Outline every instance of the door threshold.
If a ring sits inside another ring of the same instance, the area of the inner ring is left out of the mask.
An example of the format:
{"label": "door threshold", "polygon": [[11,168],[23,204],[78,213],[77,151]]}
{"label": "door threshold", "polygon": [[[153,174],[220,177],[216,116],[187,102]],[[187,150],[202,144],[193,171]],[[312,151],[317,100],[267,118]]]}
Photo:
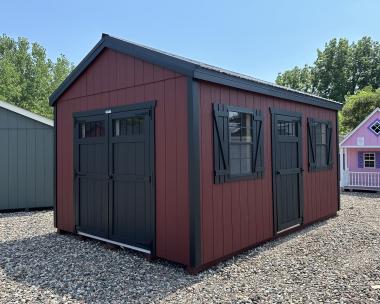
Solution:
{"label": "door threshold", "polygon": [[145,253],[147,254],[151,254],[151,252],[152,251],[141,248],[114,241],[100,237],[85,233],[78,231],[77,234],[80,235],[98,240],[102,241],[122,247]]}
{"label": "door threshold", "polygon": [[301,226],[301,224],[298,224],[291,226],[282,230],[278,231],[277,234],[280,234],[293,229],[297,227]]}

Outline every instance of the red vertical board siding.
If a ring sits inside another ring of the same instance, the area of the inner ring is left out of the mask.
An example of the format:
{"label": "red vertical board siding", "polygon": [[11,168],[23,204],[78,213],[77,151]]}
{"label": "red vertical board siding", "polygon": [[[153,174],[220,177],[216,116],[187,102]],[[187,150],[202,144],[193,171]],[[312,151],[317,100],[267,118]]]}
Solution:
{"label": "red vertical board siding", "polygon": [[57,110],[57,226],[60,230],[75,232],[73,192],[73,121],[72,116],[74,112],[84,111],[138,103],[153,100],[157,101],[155,112],[155,150],[156,184],[156,252],[157,256],[187,265],[189,264],[189,216],[188,193],[188,145],[187,112],[187,78],[178,74],[106,48],[61,97],[56,104]]}
{"label": "red vertical board siding", "polygon": [[[305,170],[303,176],[304,202],[304,225],[325,217],[333,215],[337,212],[337,183],[336,162],[335,111],[320,108],[304,104],[284,100],[277,98],[234,89],[228,87],[201,81],[200,86],[200,144],[201,176],[200,180],[201,198],[201,226],[202,260],[203,264],[211,262],[242,249],[259,243],[274,237],[273,223],[272,160],[271,147],[271,107],[302,113],[302,140],[303,166]],[[251,180],[229,182],[218,184],[213,184],[213,132],[212,103],[220,103],[250,108],[262,111],[264,122],[264,165],[265,169],[263,178]],[[333,149],[333,169],[315,172],[308,172],[308,154],[307,117],[332,121],[333,131],[332,145]]]}

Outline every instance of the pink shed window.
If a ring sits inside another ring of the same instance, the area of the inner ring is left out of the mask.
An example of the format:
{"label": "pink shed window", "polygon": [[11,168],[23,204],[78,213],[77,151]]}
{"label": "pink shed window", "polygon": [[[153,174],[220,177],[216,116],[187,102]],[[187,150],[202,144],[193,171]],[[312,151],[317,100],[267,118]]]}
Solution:
{"label": "pink shed window", "polygon": [[374,134],[379,135],[380,133],[380,121],[378,120],[375,121],[371,124],[369,128]]}
{"label": "pink shed window", "polygon": [[375,168],[376,164],[375,153],[364,153],[363,156],[364,164],[364,168]]}

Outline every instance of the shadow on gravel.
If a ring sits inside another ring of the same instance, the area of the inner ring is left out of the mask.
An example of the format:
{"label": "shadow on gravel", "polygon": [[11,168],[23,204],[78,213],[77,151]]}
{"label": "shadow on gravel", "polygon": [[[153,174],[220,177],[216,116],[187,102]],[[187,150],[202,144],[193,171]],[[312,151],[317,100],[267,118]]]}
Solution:
{"label": "shadow on gravel", "polygon": [[380,198],[380,192],[371,191],[365,190],[355,190],[351,192],[349,191],[343,191],[339,194],[344,197],[355,197],[374,198]]}
{"label": "shadow on gravel", "polygon": [[126,250],[110,250],[105,248],[104,244],[93,240],[83,241],[72,235],[60,235],[53,233],[36,237],[15,241],[0,243],[0,266],[3,270],[7,278],[30,286],[32,285],[47,289],[60,296],[86,302],[124,302],[128,301],[155,302],[178,290],[187,288],[210,277],[224,272],[229,265],[233,264],[237,265],[259,254],[326,224],[325,220],[313,225],[268,243],[221,263],[198,275],[189,275],[182,267],[162,261],[149,262],[139,254]]}
{"label": "shadow on gravel", "polygon": [[106,249],[103,243],[91,240],[83,241],[72,235],[60,235],[53,233],[46,235],[15,241],[0,243],[0,266],[7,278],[24,284],[37,286],[44,289],[48,289],[58,295],[86,302],[99,302],[112,301],[121,302],[137,300],[144,302],[150,302],[158,300],[179,289],[185,288],[196,283],[200,280],[200,276],[188,275],[183,268],[161,261],[150,262],[139,254],[126,250],[119,249],[115,250]]}
{"label": "shadow on gravel", "polygon": [[49,212],[53,210],[53,209],[49,207],[47,208],[41,208],[28,210],[22,209],[24,210],[1,210],[0,213],[0,220],[3,218],[20,217],[25,216],[29,216],[32,214],[40,212]]}

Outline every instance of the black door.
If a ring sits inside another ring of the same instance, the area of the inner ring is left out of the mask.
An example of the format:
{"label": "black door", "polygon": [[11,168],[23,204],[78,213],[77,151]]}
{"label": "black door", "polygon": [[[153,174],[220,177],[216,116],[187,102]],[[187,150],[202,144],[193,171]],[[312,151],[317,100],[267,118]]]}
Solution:
{"label": "black door", "polygon": [[109,140],[109,173],[111,177],[110,217],[109,238],[112,240],[145,249],[150,249],[152,245],[153,235],[153,230],[151,218],[153,217],[153,207],[151,203],[151,172],[149,146],[150,144],[150,119],[149,112],[143,110],[126,113],[121,113],[111,114],[109,118],[109,127],[112,131]]}
{"label": "black door", "polygon": [[108,157],[107,152],[108,148],[107,141],[107,117],[104,115],[94,115],[96,116],[82,117],[75,125],[76,148],[75,167],[75,184],[77,205],[76,220],[78,232],[90,233],[100,237],[107,237],[108,233],[108,198],[109,194],[108,185]]}
{"label": "black door", "polygon": [[303,219],[302,176],[302,156],[301,117],[295,113],[291,113],[272,109],[272,142],[273,176],[274,202],[274,224],[276,233],[294,226],[301,224]]}
{"label": "black door", "polygon": [[151,109],[143,109],[126,111],[112,109],[102,112],[107,114],[100,115],[88,113],[78,113],[75,119],[75,173],[76,223],[78,233],[106,240],[140,250],[152,252],[154,244],[154,203],[152,186],[153,164],[153,118]]}

